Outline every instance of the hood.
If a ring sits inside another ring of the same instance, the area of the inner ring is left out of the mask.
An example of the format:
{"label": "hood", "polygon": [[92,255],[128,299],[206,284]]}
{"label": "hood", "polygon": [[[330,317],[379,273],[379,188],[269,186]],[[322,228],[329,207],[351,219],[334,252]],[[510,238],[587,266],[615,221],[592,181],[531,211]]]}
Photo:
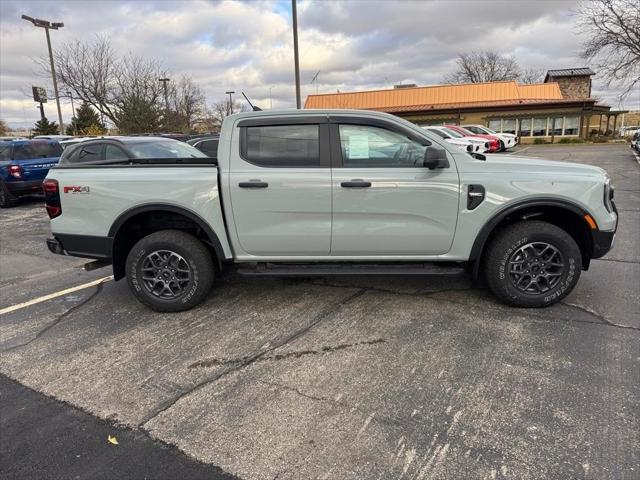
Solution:
{"label": "hood", "polygon": [[507,133],[502,133],[498,134],[495,134],[501,136],[505,138],[512,138],[512,139],[516,137],[516,135],[515,134]]}
{"label": "hood", "polygon": [[502,155],[484,154],[486,157],[486,161],[475,160],[471,162],[466,162],[462,169],[467,172],[490,173],[505,173],[514,172],[521,173],[523,172],[565,175],[575,175],[597,177],[604,179],[607,175],[606,171],[599,167],[575,163],[546,160],[538,158],[519,156],[510,156],[506,157]]}

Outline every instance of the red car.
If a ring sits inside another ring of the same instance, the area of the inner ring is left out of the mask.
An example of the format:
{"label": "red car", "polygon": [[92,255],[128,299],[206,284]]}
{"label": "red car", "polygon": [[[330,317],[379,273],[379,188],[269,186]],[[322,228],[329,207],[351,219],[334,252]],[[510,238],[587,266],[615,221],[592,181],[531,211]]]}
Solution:
{"label": "red car", "polygon": [[459,133],[464,136],[472,137],[481,138],[489,142],[489,148],[488,152],[493,153],[500,150],[500,139],[495,136],[487,134],[477,134],[469,131],[459,126],[455,125],[444,125],[445,127],[455,131]]}

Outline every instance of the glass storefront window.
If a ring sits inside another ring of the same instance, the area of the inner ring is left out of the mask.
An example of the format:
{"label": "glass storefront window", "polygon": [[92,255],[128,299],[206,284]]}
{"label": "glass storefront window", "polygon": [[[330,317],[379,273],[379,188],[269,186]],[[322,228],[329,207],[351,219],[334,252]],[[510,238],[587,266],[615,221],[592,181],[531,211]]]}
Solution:
{"label": "glass storefront window", "polygon": [[565,117],[564,130],[564,135],[579,135],[579,126],[580,120],[577,116],[575,117]]}
{"label": "glass storefront window", "polygon": [[488,128],[498,133],[502,132],[501,128],[502,120],[500,119],[490,119],[488,123]]}
{"label": "glass storefront window", "polygon": [[525,119],[521,119],[520,122],[520,131],[519,135],[522,137],[526,137],[531,136],[531,120],[532,119],[529,118]]}
{"label": "glass storefront window", "polygon": [[503,122],[502,129],[502,133],[516,134],[516,120],[514,119],[504,119]]}
{"label": "glass storefront window", "polygon": [[556,117],[552,119],[553,124],[550,134],[555,135],[562,135],[563,127],[563,117]]}
{"label": "glass storefront window", "polygon": [[532,127],[533,136],[546,136],[547,132],[547,118],[534,118],[533,121],[533,129]]}

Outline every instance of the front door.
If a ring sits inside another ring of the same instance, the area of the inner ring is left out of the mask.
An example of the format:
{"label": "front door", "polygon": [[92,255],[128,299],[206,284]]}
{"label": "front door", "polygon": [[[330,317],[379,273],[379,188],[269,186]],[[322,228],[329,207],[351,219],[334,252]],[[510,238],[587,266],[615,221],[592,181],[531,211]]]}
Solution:
{"label": "front door", "polygon": [[329,254],[331,235],[331,174],[328,145],[328,127],[325,116],[324,122],[284,124],[259,124],[252,120],[240,124],[240,155],[231,159],[230,166],[229,185],[234,220],[239,243],[246,254],[257,256],[320,256]]}
{"label": "front door", "polygon": [[333,142],[332,155],[342,157],[334,165],[332,177],[333,187],[333,215],[331,256],[418,256],[444,254],[450,250],[456,226],[459,196],[459,178],[452,158],[448,168],[430,170],[423,166],[425,147],[432,143],[426,138],[416,138],[416,134],[406,134],[399,128],[376,121],[375,125],[343,123],[339,117],[332,117],[331,133]]}

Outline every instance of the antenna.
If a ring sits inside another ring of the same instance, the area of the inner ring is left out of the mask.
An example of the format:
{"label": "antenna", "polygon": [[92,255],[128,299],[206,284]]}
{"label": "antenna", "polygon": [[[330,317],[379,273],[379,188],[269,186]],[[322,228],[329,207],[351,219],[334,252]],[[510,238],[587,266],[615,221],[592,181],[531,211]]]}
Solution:
{"label": "antenna", "polygon": [[318,76],[320,72],[320,70],[319,69],[312,79],[310,83],[313,84],[315,81],[316,89],[316,94],[318,94]]}
{"label": "antenna", "polygon": [[245,99],[249,104],[252,108],[253,111],[262,111],[262,109],[256,106],[254,106],[244,92],[241,92]]}

